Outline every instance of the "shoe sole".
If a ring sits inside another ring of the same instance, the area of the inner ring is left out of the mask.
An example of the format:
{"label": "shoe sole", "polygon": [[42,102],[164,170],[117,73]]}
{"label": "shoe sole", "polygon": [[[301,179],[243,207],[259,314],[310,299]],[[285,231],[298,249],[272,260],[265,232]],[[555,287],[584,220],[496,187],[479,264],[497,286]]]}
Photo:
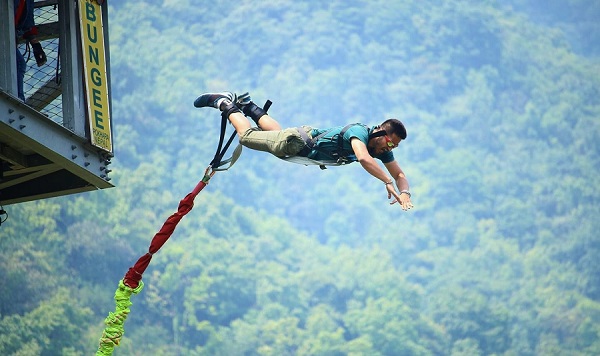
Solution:
{"label": "shoe sole", "polygon": [[216,101],[221,98],[225,98],[234,102],[236,98],[234,94],[229,92],[223,92],[221,93],[206,93],[201,95],[194,101],[194,105],[196,108],[209,107],[217,108],[218,109],[215,105]]}

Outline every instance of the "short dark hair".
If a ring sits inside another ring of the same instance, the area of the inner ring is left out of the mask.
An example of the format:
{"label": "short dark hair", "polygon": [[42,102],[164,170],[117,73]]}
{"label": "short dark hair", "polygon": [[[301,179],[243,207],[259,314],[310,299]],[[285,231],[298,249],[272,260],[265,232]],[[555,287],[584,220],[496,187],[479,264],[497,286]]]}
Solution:
{"label": "short dark hair", "polygon": [[385,130],[388,135],[391,134],[395,134],[402,140],[406,139],[407,135],[407,132],[402,122],[397,119],[390,118],[392,119],[388,119],[381,124],[381,128]]}

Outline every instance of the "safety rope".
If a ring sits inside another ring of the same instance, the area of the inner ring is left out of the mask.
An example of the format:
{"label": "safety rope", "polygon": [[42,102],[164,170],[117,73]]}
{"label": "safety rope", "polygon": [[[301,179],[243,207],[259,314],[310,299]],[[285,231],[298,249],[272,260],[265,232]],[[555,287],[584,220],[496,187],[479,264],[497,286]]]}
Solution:
{"label": "safety rope", "polygon": [[135,288],[129,287],[121,280],[114,296],[116,307],[115,312],[110,312],[105,321],[106,327],[103,332],[102,336],[100,340],[100,345],[96,354],[98,356],[103,355],[112,355],[115,347],[119,346],[121,339],[124,334],[124,323],[130,311],[129,306],[132,305],[130,298],[132,294],[138,294],[143,288],[144,284],[140,281],[139,285]]}
{"label": "safety rope", "polygon": [[[227,117],[221,124],[221,130],[218,148],[212,161],[206,169],[202,178],[191,192],[186,195],[179,203],[177,211],[166,220],[161,228],[154,236],[151,242],[147,253],[139,258],[135,264],[130,268],[120,282],[115,294],[116,307],[114,312],[110,312],[105,321],[105,326],[96,356],[105,356],[112,355],[115,347],[119,345],[124,334],[124,323],[130,311],[129,306],[133,304],[130,300],[132,294],[138,294],[143,288],[142,276],[152,258],[168,240],[173,233],[177,225],[184,216],[192,210],[195,198],[206,186],[217,171],[230,169],[241,153],[241,144],[236,148],[231,158],[222,160],[232,141],[235,133],[229,139],[223,148],[223,145],[227,123]],[[230,165],[222,168],[226,164]]]}

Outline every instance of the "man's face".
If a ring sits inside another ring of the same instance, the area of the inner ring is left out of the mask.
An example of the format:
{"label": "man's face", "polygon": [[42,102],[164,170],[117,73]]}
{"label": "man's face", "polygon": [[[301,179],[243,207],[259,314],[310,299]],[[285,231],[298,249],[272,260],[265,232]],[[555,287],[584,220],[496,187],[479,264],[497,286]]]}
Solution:
{"label": "man's face", "polygon": [[372,156],[376,156],[386,152],[390,151],[398,146],[401,140],[395,133],[390,135],[386,135],[373,138],[370,140],[368,146],[369,152]]}

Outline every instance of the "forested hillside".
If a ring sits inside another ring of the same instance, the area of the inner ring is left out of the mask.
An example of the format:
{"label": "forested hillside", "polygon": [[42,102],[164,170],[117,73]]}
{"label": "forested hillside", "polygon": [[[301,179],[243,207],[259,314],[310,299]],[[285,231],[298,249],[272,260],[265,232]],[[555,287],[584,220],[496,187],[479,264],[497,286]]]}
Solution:
{"label": "forested hillside", "polygon": [[107,313],[114,309],[113,292],[126,271],[147,249],[152,236],[203,175],[218,142],[220,115],[215,109],[195,109],[192,104],[197,95],[209,91],[249,91],[256,102],[274,101],[269,112],[287,128],[305,124],[323,128],[357,122],[375,125],[392,116],[404,122],[409,135],[393,153],[410,180],[414,209],[408,212],[388,203],[385,187],[356,164],[324,170],[292,164],[246,148],[231,170],[217,173],[144,275],[145,289],[134,297],[119,355],[600,355],[600,118],[599,2],[518,0],[502,1],[290,1],[244,1],[149,0],[141,1],[108,1],[115,153],[112,167],[114,189],[8,206],[9,218],[0,228],[0,355],[87,355],[95,353]]}

